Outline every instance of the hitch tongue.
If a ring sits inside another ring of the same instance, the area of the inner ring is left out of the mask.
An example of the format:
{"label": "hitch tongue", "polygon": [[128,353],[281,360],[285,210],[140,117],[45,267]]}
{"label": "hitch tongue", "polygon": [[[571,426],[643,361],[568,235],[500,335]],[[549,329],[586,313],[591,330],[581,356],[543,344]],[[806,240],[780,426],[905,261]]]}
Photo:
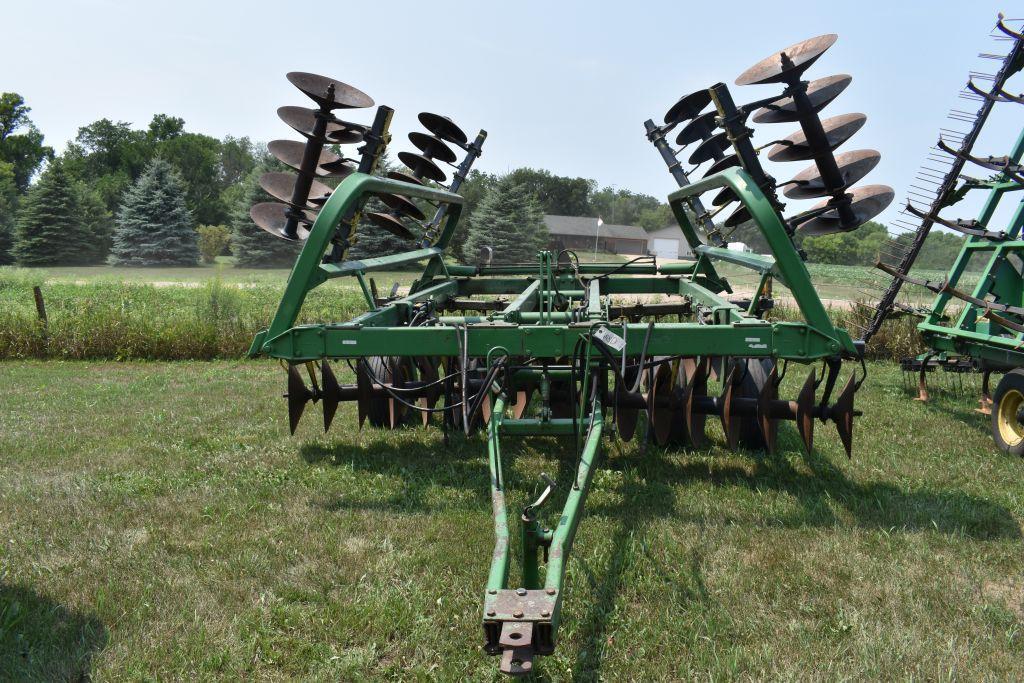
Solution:
{"label": "hitch tongue", "polygon": [[503,622],[499,642],[502,652],[500,670],[504,673],[511,676],[523,676],[532,672],[532,667],[534,654],[533,643],[533,636],[534,624],[530,622]]}

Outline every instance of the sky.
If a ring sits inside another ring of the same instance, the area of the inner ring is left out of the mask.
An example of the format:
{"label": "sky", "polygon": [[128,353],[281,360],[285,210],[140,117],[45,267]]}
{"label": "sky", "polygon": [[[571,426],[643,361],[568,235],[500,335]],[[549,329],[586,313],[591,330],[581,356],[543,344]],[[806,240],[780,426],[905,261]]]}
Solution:
{"label": "sky", "polygon": [[[230,134],[262,141],[297,136],[275,116],[279,105],[310,105],[283,77],[292,70],[320,73],[356,86],[395,110],[393,150],[412,149],[404,134],[418,128],[415,113],[426,110],[449,115],[471,135],[483,127],[490,133],[477,169],[501,173],[524,165],[596,180],[600,184],[664,197],[676,187],[660,158],[643,134],[643,120],[660,118],[677,97],[720,81],[728,83],[738,104],[773,94],[773,86],[732,86],[734,79],[751,64],[797,41],[825,33],[838,33],[839,40],[807,73],[807,79],[848,72],[854,82],[822,115],[865,112],[869,122],[839,151],[866,148],[881,150],[883,162],[863,181],[894,186],[899,203],[952,105],[973,111],[978,104],[955,99],[970,69],[995,68],[976,56],[1002,47],[987,37],[1000,9],[1015,17],[1014,8],[982,0],[927,2],[711,2],[424,2],[241,2],[55,0],[13,3],[4,10],[6,54],[16,56],[0,66],[0,90],[23,94],[36,124],[59,152],[84,124],[104,117],[144,127],[155,112],[184,117],[188,129],[220,137]],[[985,154],[1005,154],[1020,128],[1012,117],[993,124],[994,149],[975,148]],[[754,139],[760,144],[789,134],[796,124],[759,126]],[[807,162],[767,166],[780,181],[795,175]],[[373,111],[356,109],[348,118],[369,123]],[[896,217],[892,208],[881,219]]]}

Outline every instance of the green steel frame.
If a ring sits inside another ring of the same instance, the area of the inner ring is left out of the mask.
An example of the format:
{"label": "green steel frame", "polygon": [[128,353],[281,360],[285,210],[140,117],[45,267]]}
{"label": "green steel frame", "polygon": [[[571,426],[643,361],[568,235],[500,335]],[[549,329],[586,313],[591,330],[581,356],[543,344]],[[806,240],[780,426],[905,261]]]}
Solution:
{"label": "green steel frame", "polygon": [[[322,359],[398,356],[472,357],[486,360],[488,368],[510,357],[553,367],[582,348],[590,373],[582,374],[580,396],[588,397],[573,418],[555,417],[543,410],[539,416],[514,418],[507,414],[512,386],[493,386],[494,402],[486,430],[494,517],[495,547],[484,598],[484,626],[488,652],[504,654],[503,670],[518,674],[528,669],[532,655],[552,652],[561,611],[566,562],[581,518],[606,426],[602,392],[594,390],[607,368],[593,344],[593,333],[603,326],[624,340],[623,356],[659,356],[769,358],[805,363],[860,357],[851,337],[832,323],[776,210],[743,169],[732,168],[671,193],[669,203],[697,258],[694,262],[659,264],[655,262],[579,264],[575,270],[543,251],[536,265],[468,266],[445,262],[443,255],[462,211],[462,197],[444,191],[356,173],[344,179],[321,210],[289,278],[286,290],[269,328],[256,335],[249,355],[266,355],[294,365]],[[562,512],[554,529],[545,529],[533,512],[523,515],[521,534],[523,576],[516,589],[510,589],[510,538],[501,455],[502,436],[582,435],[575,480],[567,488]],[[381,191],[450,205],[449,213],[436,241],[400,255],[337,263],[324,262],[324,255],[345,227],[341,220]],[[703,244],[684,207],[701,194],[729,186],[749,210],[772,251],[771,257],[737,253]],[[774,322],[756,317],[757,294],[745,308],[725,298],[733,290],[715,268],[715,261],[730,262],[760,273],[762,289],[773,278],[789,288],[804,321]],[[336,277],[356,277],[367,299],[367,311],[350,321],[300,325],[294,324],[309,291]],[[659,294],[686,300],[703,313],[700,321],[648,323],[614,319],[609,315],[613,296]],[[424,270],[407,295],[379,306],[366,284],[367,273],[422,262]],[[425,304],[441,309],[461,296],[504,295],[512,297],[501,310],[439,316],[433,326],[410,326],[414,309]],[[548,371],[522,369],[518,380]],[[541,566],[540,551],[545,550],[546,566]]]}
{"label": "green steel frame", "polygon": [[[972,258],[977,254],[988,254],[987,262],[970,294],[972,298],[1020,307],[1024,305],[1024,279],[1019,265],[1024,257],[1024,241],[1019,238],[1024,223],[1024,197],[1018,203],[1005,230],[1005,239],[994,240],[985,237],[968,236],[933,303],[926,319],[917,326],[924,341],[932,350],[924,355],[941,360],[959,357],[977,359],[986,369],[1007,370],[1024,366],[1024,333],[998,322],[999,318],[1020,325],[1020,316],[1001,312],[997,317],[987,316],[985,308],[974,303],[967,303],[950,324],[942,324],[947,317],[947,309]],[[977,220],[981,227],[988,227],[1000,202],[1006,194],[1024,189],[1019,183],[1000,173],[990,180],[970,182],[969,189],[985,189],[989,191]],[[1024,132],[1021,132],[1011,152],[1009,161],[1016,166],[1024,154]]]}

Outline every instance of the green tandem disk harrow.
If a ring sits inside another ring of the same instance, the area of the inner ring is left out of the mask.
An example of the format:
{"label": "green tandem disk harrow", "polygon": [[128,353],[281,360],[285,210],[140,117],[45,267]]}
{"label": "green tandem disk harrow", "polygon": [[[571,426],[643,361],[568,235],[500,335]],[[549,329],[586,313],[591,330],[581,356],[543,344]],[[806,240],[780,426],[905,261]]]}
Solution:
{"label": "green tandem disk harrow", "polygon": [[[982,372],[979,412],[990,414],[994,441],[1002,450],[1024,456],[1024,240],[1020,237],[1024,219],[1024,203],[1020,199],[1000,229],[995,223],[998,209],[1007,195],[1024,189],[1024,130],[1005,155],[978,156],[973,150],[976,143],[993,144],[982,134],[996,107],[1008,107],[1012,115],[1024,97],[1006,91],[1008,81],[1024,68],[1024,35],[1000,14],[992,35],[1006,51],[980,54],[982,58],[996,61],[1000,67],[991,73],[972,71],[960,98],[980,103],[976,111],[952,110],[949,116],[957,127],[944,128],[910,190],[902,218],[895,222],[911,238],[892,241],[882,253],[876,266],[891,279],[877,304],[869,305],[872,317],[863,335],[867,339],[877,332],[886,317],[894,313],[912,314],[923,318],[917,328],[928,351],[902,361],[904,372],[918,374],[918,401],[929,401],[926,374],[940,369],[959,377],[968,372]],[[910,274],[930,230],[936,226],[966,236],[961,250],[943,280],[930,280]],[[985,195],[976,219],[953,219],[939,214],[978,192]],[[936,295],[928,308],[897,303],[896,297],[904,283],[924,288]],[[989,390],[989,377],[994,372],[1005,373],[992,396]],[[984,178],[972,177],[963,172],[968,165],[984,172]],[[964,284],[976,274],[977,284]]]}
{"label": "green tandem disk harrow", "polygon": [[[820,120],[817,113],[847,87],[849,75],[803,81],[804,73],[837,39],[826,35],[796,44],[761,61],[737,79],[737,84],[777,84],[784,91],[739,107],[723,83],[684,96],[669,111],[662,124],[646,121],[646,133],[681,187],[667,198],[696,259],[662,264],[647,256],[622,263],[581,263],[573,252],[541,252],[534,263],[504,264],[486,248],[475,265],[458,264],[444,258],[464,206],[458,188],[481,151],[486,132],[471,139],[449,118],[424,112],[418,118],[428,132],[408,136],[419,151],[398,153],[408,172],[375,173],[388,142],[392,110],[381,105],[369,126],[341,120],[334,111],[373,105],[366,94],[333,79],[297,72],[287,77],[319,106],[283,108],[278,113],[306,142],[271,142],[270,151],[298,174],[268,173],[261,184],[282,202],[258,204],[251,209],[254,223],[277,237],[304,242],[274,319],[252,342],[250,355],[278,358],[287,370],[287,403],[292,432],[309,402],[319,402],[328,429],[342,400],[357,402],[359,423],[385,429],[432,421],[447,432],[485,430],[495,539],[482,600],[484,650],[501,658],[501,671],[518,676],[532,670],[535,656],[553,653],[562,616],[565,572],[604,440],[646,438],[663,447],[700,448],[706,444],[705,418],[717,415],[729,447],[774,451],[779,420],[794,420],[805,449],[812,449],[815,420],[834,422],[848,455],[852,444],[855,393],[863,380],[862,348],[831,322],[793,240],[799,230],[814,235],[852,230],[884,209],[894,194],[885,186],[850,187],[878,162],[877,151],[832,153],[865,123],[861,113]],[[501,453],[504,440],[537,435],[564,437],[565,457],[575,463],[575,476],[559,483],[542,476],[540,496],[522,511],[517,535],[510,531]],[[346,322],[295,324],[309,291],[338,277],[355,278],[366,300],[366,312]],[[761,166],[751,123],[799,123],[799,131],[764,146],[770,160],[813,162],[792,180],[778,184]],[[385,230],[411,242],[407,253],[357,260],[346,258],[359,224]],[[771,256],[733,252],[726,247],[727,231],[752,221],[769,245]],[[419,275],[407,292],[380,297],[370,274],[418,264]],[[738,301],[715,265],[724,262],[752,270],[759,284],[753,295]],[[773,281],[788,288],[803,319],[790,321],[766,319]],[[779,399],[779,384],[790,362],[811,366],[796,400]],[[778,191],[790,198],[822,200],[810,209],[786,218]],[[678,127],[677,147],[694,145],[686,168],[666,137]],[[352,384],[340,383],[332,365],[342,360],[355,373]],[[511,556],[518,550],[522,576],[510,581]],[[362,143],[355,158],[346,160],[338,145]],[[857,362],[845,383],[840,378],[843,360]],[[544,513],[555,499],[563,502],[559,515]],[[721,393],[708,394],[710,379],[721,382]],[[448,188],[444,163],[456,169]],[[714,217],[731,206],[729,216],[716,225]],[[369,201],[385,210],[366,211]]]}

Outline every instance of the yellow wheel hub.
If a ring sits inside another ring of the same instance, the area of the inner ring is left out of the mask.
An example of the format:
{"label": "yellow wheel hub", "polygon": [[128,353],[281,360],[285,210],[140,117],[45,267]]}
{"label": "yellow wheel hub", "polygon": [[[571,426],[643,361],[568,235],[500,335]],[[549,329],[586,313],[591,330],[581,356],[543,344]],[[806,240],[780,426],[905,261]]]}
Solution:
{"label": "yellow wheel hub", "polygon": [[1013,447],[1024,441],[1024,427],[1018,417],[1019,413],[1024,402],[1024,394],[1015,389],[1010,389],[1003,395],[998,408],[998,427],[1001,438],[1009,447]]}

